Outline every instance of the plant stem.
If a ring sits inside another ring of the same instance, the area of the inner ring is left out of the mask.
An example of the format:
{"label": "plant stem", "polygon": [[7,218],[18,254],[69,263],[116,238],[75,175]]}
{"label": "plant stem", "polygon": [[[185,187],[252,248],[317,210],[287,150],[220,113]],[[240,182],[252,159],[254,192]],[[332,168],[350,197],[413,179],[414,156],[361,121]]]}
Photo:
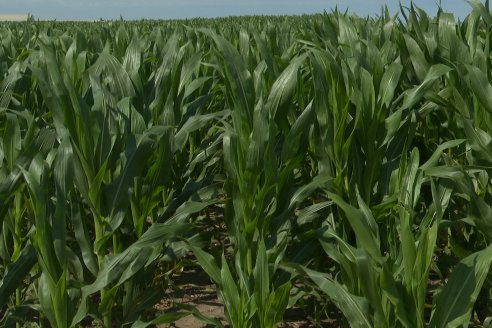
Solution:
{"label": "plant stem", "polygon": [[[94,215],[95,219],[95,227],[96,243],[97,245],[101,239],[102,241],[103,235],[103,231],[102,222],[98,215]],[[109,312],[103,313],[103,324],[105,328],[111,327],[111,311],[107,311]],[[96,253],[98,262],[99,270],[102,267],[104,259],[104,254],[103,254],[98,250],[96,250]],[[100,292],[100,296],[101,302],[103,301],[106,295],[106,288],[102,288]]]}
{"label": "plant stem", "polygon": [[[14,237],[14,256],[17,257],[19,256],[21,249],[21,222],[22,218],[21,207],[21,200],[22,195],[20,190],[16,195],[14,200],[15,204],[15,210]],[[15,290],[15,303],[16,307],[21,306],[21,290],[19,286]],[[20,323],[16,323],[16,328],[21,328]]]}

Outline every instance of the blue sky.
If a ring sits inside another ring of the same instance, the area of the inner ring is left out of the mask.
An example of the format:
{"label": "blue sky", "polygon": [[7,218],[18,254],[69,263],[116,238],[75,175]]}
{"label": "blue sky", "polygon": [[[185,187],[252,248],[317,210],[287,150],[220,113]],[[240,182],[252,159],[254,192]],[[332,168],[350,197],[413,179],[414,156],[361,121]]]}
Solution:
{"label": "blue sky", "polygon": [[[368,15],[378,13],[383,5],[387,4],[393,14],[397,12],[399,1],[395,0],[248,0],[113,0],[0,0],[0,14],[15,14],[32,13],[35,18],[46,19],[114,19],[121,16],[126,19],[150,18],[154,19],[227,16],[232,15],[277,14],[296,14],[322,12],[324,9],[329,10],[337,5],[341,8],[347,8],[361,15]],[[444,9],[454,13],[460,17],[464,17],[470,10],[470,6],[463,0],[442,0],[441,4]],[[438,0],[414,0],[415,4],[432,14],[436,13]],[[402,0],[403,4],[409,4],[408,0]]]}

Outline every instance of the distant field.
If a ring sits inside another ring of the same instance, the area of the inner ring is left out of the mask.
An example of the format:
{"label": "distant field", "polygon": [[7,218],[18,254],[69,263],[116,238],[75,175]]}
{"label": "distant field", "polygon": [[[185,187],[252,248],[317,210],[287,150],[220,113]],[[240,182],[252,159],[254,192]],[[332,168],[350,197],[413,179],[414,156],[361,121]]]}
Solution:
{"label": "distant field", "polygon": [[393,16],[386,7],[379,16],[361,17],[337,11],[315,15],[226,17],[179,20],[41,21],[35,17],[19,22],[0,21],[0,327],[43,327],[64,328],[95,327],[279,328],[296,327],[417,328],[492,327],[492,16],[488,1],[470,0],[473,9],[463,20],[441,10],[435,18],[412,5]]}
{"label": "distant field", "polygon": [[28,18],[28,14],[0,14],[0,21],[23,21],[27,19]]}

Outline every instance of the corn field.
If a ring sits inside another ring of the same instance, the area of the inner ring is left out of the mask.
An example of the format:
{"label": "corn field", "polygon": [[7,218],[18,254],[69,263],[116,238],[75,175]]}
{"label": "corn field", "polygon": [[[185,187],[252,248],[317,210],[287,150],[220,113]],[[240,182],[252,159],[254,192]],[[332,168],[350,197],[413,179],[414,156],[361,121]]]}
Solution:
{"label": "corn field", "polygon": [[[378,16],[363,18],[337,11],[311,16],[245,17],[175,21],[46,22],[0,23],[0,325],[4,327],[156,327],[190,315],[210,327],[257,328],[285,327],[285,314],[303,307],[311,327],[322,326],[329,319],[332,327],[492,327],[492,18],[488,2],[470,1],[470,12],[462,21],[440,9],[434,17],[412,5],[393,15],[383,8]],[[218,300],[224,309],[224,318],[212,317],[190,305],[177,303],[167,310],[155,309],[170,287],[180,289],[174,278],[188,268],[200,269],[214,285]]]}

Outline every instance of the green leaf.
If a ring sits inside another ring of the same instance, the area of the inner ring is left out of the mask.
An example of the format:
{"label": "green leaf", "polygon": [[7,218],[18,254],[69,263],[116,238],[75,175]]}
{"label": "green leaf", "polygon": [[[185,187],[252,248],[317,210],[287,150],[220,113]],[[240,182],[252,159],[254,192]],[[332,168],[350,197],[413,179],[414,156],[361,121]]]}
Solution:
{"label": "green leaf", "polygon": [[309,269],[300,265],[288,263],[290,264],[283,264],[279,267],[286,270],[297,274],[303,276],[307,275],[335,304],[345,316],[351,327],[361,328],[366,327],[368,328],[373,327],[369,318],[367,302],[363,299],[349,293],[344,286],[338,283],[332,279],[326,274]]}
{"label": "green leaf", "polygon": [[468,74],[471,91],[477,96],[478,100],[483,107],[492,115],[492,87],[487,79],[487,75],[482,72],[478,67],[467,65]]}
{"label": "green leaf", "polygon": [[436,64],[431,67],[428,71],[422,83],[418,86],[406,92],[405,100],[402,105],[403,110],[411,107],[418,103],[424,96],[426,92],[430,90],[436,80],[440,78],[444,75],[451,71],[451,68],[445,65],[441,64]]}
{"label": "green leaf", "polygon": [[237,112],[242,118],[243,122],[251,124],[253,115],[255,96],[254,86],[251,74],[247,66],[239,52],[225,38],[214,33],[211,30],[201,29],[199,30],[213,39],[220,55],[223,59],[224,66],[221,68],[226,78],[225,80],[230,98],[231,103],[237,107]]}
{"label": "green leaf", "polygon": [[308,135],[309,131],[309,127],[313,124],[314,115],[313,117],[312,101],[308,105],[297,119],[287,135],[285,142],[282,148],[282,152],[281,157],[284,163],[290,160],[296,159],[305,147],[307,149],[307,140],[305,140],[305,144],[303,146],[302,144],[304,137]]}
{"label": "green leaf", "polygon": [[403,68],[403,66],[399,63],[395,62],[390,65],[386,70],[381,80],[378,98],[381,103],[386,105],[387,109],[390,105],[390,104],[393,99],[396,88],[398,85]]}
{"label": "green leaf", "polygon": [[439,293],[435,301],[433,312],[430,323],[430,328],[439,327],[458,327],[462,325],[467,325],[470,319],[472,309],[484,282],[490,270],[492,262],[492,246],[480,251],[476,252],[459,262],[455,268],[443,290]]}
{"label": "green leaf", "polygon": [[266,302],[267,302],[270,294],[270,277],[268,263],[268,258],[264,241],[260,240],[258,244],[257,256],[253,274],[255,283],[254,296],[256,303],[258,307],[258,311],[260,315],[260,320],[263,324],[268,317],[268,310]]}
{"label": "green leaf", "polygon": [[[242,305],[242,297],[240,296],[238,287],[236,281],[233,277],[226,260],[224,254],[222,254],[222,264],[220,274],[220,294],[223,299],[224,305],[231,318],[235,318],[240,319],[243,315],[244,309]],[[233,323],[235,320],[233,319]]]}
{"label": "green leaf", "polygon": [[357,240],[358,246],[364,249],[376,260],[381,258],[381,254],[379,246],[379,238],[377,225],[360,196],[358,196],[359,206],[362,206],[360,210],[353,207],[346,202],[339,196],[331,192],[327,192],[328,196],[344,211],[348,221],[355,233]]}
{"label": "green leaf", "polygon": [[113,257],[107,259],[103,267],[99,272],[96,279],[93,283],[82,288],[82,300],[77,312],[71,324],[75,325],[83,319],[87,313],[87,298],[92,294],[99,291],[115,281],[115,280],[120,279],[117,285],[121,284],[137,273],[146,264],[149,259],[150,250],[157,248],[160,249],[164,243],[183,234],[189,230],[188,224],[154,224],[134,243],[119,254]]}
{"label": "green leaf", "polygon": [[2,279],[0,282],[0,310],[6,305],[8,301],[10,296],[12,296],[16,289],[22,286],[24,282],[24,278],[28,275],[32,268],[37,262],[37,254],[35,248],[31,244],[27,244],[21,252],[19,256],[16,261],[12,263],[7,266]]}
{"label": "green leaf", "polygon": [[168,312],[164,314],[162,314],[158,316],[154,319],[149,322],[144,322],[139,320],[134,323],[131,327],[132,328],[145,328],[149,326],[152,326],[160,324],[167,324],[172,323],[186,316],[190,315],[190,313],[188,312],[178,312],[172,311],[174,312]]}
{"label": "green leaf", "polygon": [[104,191],[108,196],[107,202],[109,217],[109,222],[113,231],[117,229],[121,223],[125,214],[127,211],[129,206],[130,188],[133,187],[135,177],[139,176],[144,168],[148,159],[152,154],[154,143],[153,133],[149,131],[143,137],[137,145],[134,144],[135,140],[130,139],[125,152],[127,159],[126,164],[121,173]]}
{"label": "green leaf", "polygon": [[474,0],[465,0],[473,7],[473,11],[474,11],[480,14],[485,21],[489,27],[492,26],[492,16],[489,11],[484,5],[482,1]]}
{"label": "green leaf", "polygon": [[412,62],[413,67],[417,76],[420,81],[424,81],[425,77],[429,70],[429,64],[425,58],[425,56],[422,50],[416,40],[412,38],[409,34],[403,34],[404,39]]}
{"label": "green leaf", "polygon": [[[291,61],[289,65],[280,75],[275,82],[272,87],[265,106],[268,110],[271,118],[275,118],[279,109],[283,107],[287,101],[289,101],[295,90],[297,86],[297,77],[300,66],[302,65],[307,57],[307,54],[304,54],[295,58]],[[281,112],[280,112],[280,114],[286,114]]]}
{"label": "green leaf", "polygon": [[467,140],[461,139],[456,139],[458,140],[453,140],[447,141],[442,144],[438,146],[432,155],[420,168],[423,172],[424,171],[436,165],[441,157],[443,152],[448,149],[456,147],[460,145],[466,141]]}
{"label": "green leaf", "polygon": [[179,150],[183,148],[191,133],[208,125],[210,121],[226,117],[230,114],[230,111],[226,110],[209,114],[201,115],[195,115],[189,118],[176,134],[174,140],[175,150]]}
{"label": "green leaf", "polygon": [[6,123],[5,130],[2,136],[3,144],[3,152],[9,168],[11,170],[14,168],[16,160],[20,153],[22,148],[21,143],[21,135],[19,122],[15,114],[6,113],[6,119],[7,117]]}

